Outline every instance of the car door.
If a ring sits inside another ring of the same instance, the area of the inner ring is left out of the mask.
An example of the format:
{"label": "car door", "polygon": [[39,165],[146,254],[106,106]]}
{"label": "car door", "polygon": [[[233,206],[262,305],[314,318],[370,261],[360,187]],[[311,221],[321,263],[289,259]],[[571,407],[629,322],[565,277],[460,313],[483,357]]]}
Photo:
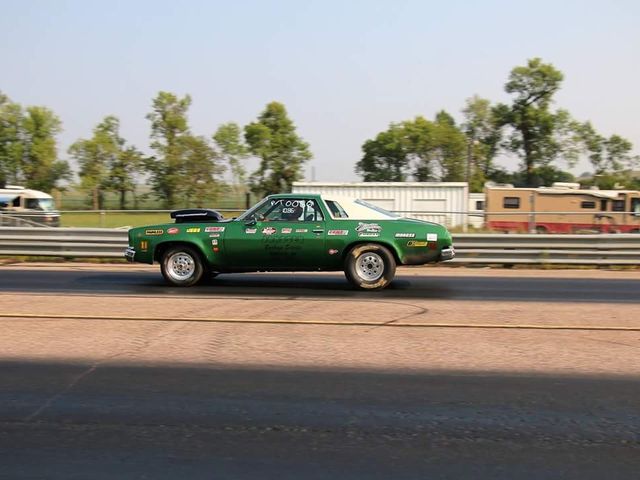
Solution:
{"label": "car door", "polygon": [[326,260],[325,247],[325,221],[323,213],[314,199],[285,197],[272,199],[254,213],[252,217],[242,221],[234,222],[234,227],[225,236],[225,263],[234,268],[257,270],[306,270],[322,268]]}

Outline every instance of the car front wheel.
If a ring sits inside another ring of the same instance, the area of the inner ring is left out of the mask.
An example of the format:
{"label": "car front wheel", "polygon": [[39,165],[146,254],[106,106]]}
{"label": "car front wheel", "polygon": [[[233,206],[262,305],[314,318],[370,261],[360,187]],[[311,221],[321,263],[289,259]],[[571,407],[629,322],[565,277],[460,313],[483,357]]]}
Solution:
{"label": "car front wheel", "polygon": [[186,246],[171,248],[163,254],[161,262],[161,272],[166,281],[172,285],[177,286],[185,287],[193,285],[200,280],[205,270],[200,255],[192,248]]}
{"label": "car front wheel", "polygon": [[394,257],[386,247],[376,244],[364,244],[353,247],[349,252],[345,260],[345,266],[344,270],[347,278],[355,287],[365,290],[376,290],[384,288],[393,280],[395,274],[396,264]]}

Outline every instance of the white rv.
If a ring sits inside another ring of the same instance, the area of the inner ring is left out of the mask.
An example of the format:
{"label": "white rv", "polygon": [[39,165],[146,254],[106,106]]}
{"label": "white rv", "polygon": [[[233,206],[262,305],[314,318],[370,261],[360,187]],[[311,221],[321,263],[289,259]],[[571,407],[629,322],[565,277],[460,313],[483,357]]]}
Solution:
{"label": "white rv", "polygon": [[24,223],[33,223],[56,227],[59,226],[60,215],[55,206],[52,196],[46,193],[35,190],[28,189],[21,186],[7,185],[0,189],[0,214],[4,214],[0,219],[1,224],[17,224],[9,220],[13,219],[24,220]]}

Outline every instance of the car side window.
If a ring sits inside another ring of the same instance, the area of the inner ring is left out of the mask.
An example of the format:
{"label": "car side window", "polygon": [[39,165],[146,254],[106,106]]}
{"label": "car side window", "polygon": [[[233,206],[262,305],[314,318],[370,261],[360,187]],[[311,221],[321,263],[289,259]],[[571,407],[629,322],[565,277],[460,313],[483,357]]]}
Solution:
{"label": "car side window", "polygon": [[348,214],[346,212],[338,202],[330,200],[327,200],[326,203],[328,207],[331,212],[331,215],[335,218],[348,218]]}
{"label": "car side window", "polygon": [[314,200],[306,199],[287,198],[285,199],[274,199],[267,203],[253,213],[257,221],[269,222],[286,221],[286,222],[319,221],[323,219],[322,213]]}
{"label": "car side window", "polygon": [[37,210],[41,210],[38,199],[26,199],[26,203],[25,207],[28,209]]}
{"label": "car side window", "polygon": [[314,222],[323,221],[324,219],[322,212],[319,208],[317,203],[313,200],[307,200],[305,204],[304,217],[304,221],[309,221]]}

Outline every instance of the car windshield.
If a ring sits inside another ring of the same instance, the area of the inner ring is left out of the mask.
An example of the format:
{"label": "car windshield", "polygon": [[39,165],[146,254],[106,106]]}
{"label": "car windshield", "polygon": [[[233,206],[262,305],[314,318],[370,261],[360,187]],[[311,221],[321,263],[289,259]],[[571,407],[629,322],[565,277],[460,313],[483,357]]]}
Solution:
{"label": "car windshield", "polygon": [[267,203],[268,199],[265,199],[260,202],[237,217],[238,220],[245,220],[250,218],[254,215],[256,211],[260,209]]}
{"label": "car windshield", "polygon": [[391,212],[385,209],[372,204],[360,199],[358,199],[353,202],[355,203],[375,211],[380,214],[387,216],[394,219],[402,217],[401,215]]}
{"label": "car windshield", "polygon": [[37,210],[44,211],[54,211],[55,209],[53,199],[49,198],[32,198],[26,199],[26,203],[25,205],[27,209]]}
{"label": "car windshield", "polygon": [[238,217],[240,221],[248,220],[265,221],[322,221],[324,216],[314,200],[306,198],[288,198],[274,198],[266,199]]}

